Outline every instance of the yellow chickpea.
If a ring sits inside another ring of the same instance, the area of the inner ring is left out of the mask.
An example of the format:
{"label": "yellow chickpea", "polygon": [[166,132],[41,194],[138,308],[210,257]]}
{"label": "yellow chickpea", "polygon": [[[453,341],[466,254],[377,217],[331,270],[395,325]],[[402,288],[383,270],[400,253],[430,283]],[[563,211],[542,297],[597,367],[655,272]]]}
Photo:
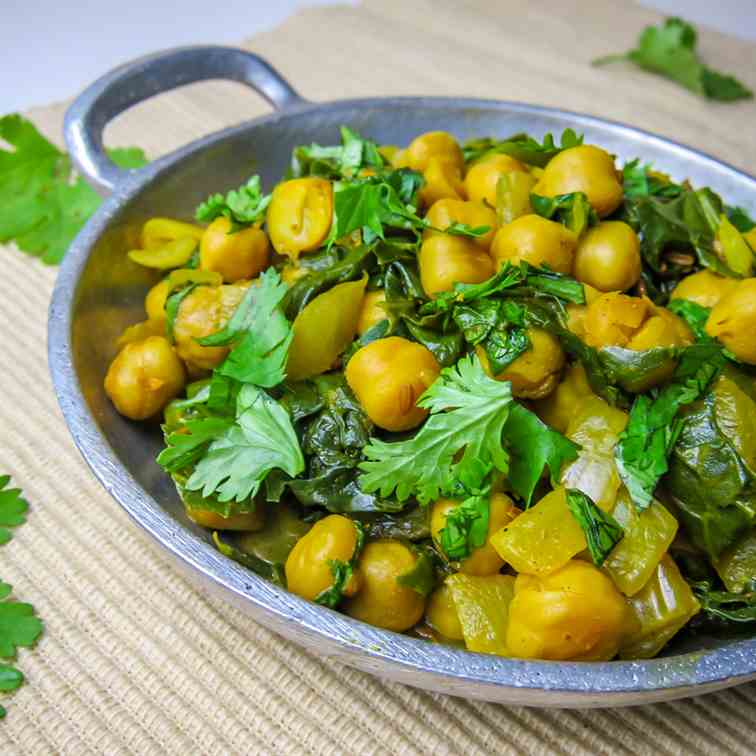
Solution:
{"label": "yellow chickpea", "polygon": [[358,321],[357,330],[358,335],[361,336],[379,323],[387,319],[387,312],[382,306],[385,301],[385,292],[382,288],[378,290],[366,292],[364,296]]}
{"label": "yellow chickpea", "polygon": [[296,260],[300,253],[315,250],[323,243],[330,230],[333,212],[333,195],[332,186],[329,181],[319,178],[310,177],[285,181],[278,184],[273,191],[271,201],[267,211],[267,227],[270,239],[276,252]]}
{"label": "yellow chickpea", "polygon": [[464,636],[451,591],[445,583],[440,586],[429,596],[425,612],[426,623],[434,630],[445,638],[452,640],[463,640]]}
{"label": "yellow chickpea", "polygon": [[637,235],[629,225],[620,221],[605,221],[587,231],[578,244],[574,262],[574,275],[578,280],[603,292],[624,291],[635,285],[640,277],[641,269],[640,243]]}
{"label": "yellow chickpea", "polygon": [[224,285],[219,287],[199,286],[181,301],[174,326],[174,334],[177,354],[193,369],[209,370],[221,363],[228,353],[228,347],[209,347],[200,345],[197,340],[216,332],[224,326],[235,310],[244,295],[246,287],[239,285]]}
{"label": "yellow chickpea", "polygon": [[145,298],[145,310],[149,320],[157,322],[161,322],[165,321],[165,303],[171,288],[171,281],[166,277],[152,287],[148,292]]}
{"label": "yellow chickpea", "polygon": [[616,655],[631,617],[627,603],[609,578],[595,566],[581,560],[572,560],[563,567],[543,577],[521,574],[516,577],[514,597],[509,608],[509,620],[506,639],[507,650],[515,657],[551,660],[573,660],[588,661],[609,660]]}
{"label": "yellow chickpea", "polygon": [[623,189],[619,175],[615,168],[613,157],[603,149],[592,145],[583,145],[562,151],[553,158],[546,166],[539,182],[534,189],[534,193],[549,197],[576,192],[584,192],[590,203],[599,216],[603,217],[613,212],[623,200]]}
{"label": "yellow chickpea", "polygon": [[740,360],[749,364],[756,365],[756,278],[748,278],[740,281],[714,306],[706,323],[706,332],[717,339]]}
{"label": "yellow chickpea", "polygon": [[496,201],[497,185],[501,176],[517,171],[527,174],[527,168],[517,160],[505,154],[494,154],[476,163],[469,168],[465,177],[464,184],[467,195],[470,200],[487,203],[491,208],[496,208]]}
{"label": "yellow chickpea", "polygon": [[587,378],[585,370],[581,363],[577,362],[568,368],[563,379],[550,396],[535,402],[535,409],[539,417],[549,425],[561,433],[565,433],[571,420],[575,414],[576,408],[579,402],[593,393]]}
{"label": "yellow chickpea", "polygon": [[480,283],[491,277],[495,273],[494,263],[488,253],[469,239],[449,234],[438,234],[425,239],[422,244],[419,256],[419,265],[421,282],[426,295],[432,298],[441,292],[452,291],[455,283]]}
{"label": "yellow chickpea", "polygon": [[516,264],[523,260],[534,266],[546,266],[559,273],[571,274],[577,240],[575,234],[561,224],[534,214],[529,214],[520,217],[500,228],[494,237],[491,248],[491,254],[499,267],[507,262]]}
{"label": "yellow chickpea", "polygon": [[687,276],[676,285],[670,296],[671,300],[679,299],[688,300],[707,308],[712,308],[737,285],[738,279],[719,275],[705,269]]}
{"label": "yellow chickpea", "polygon": [[[473,550],[469,556],[459,562],[459,571],[466,574],[480,576],[495,574],[504,566],[504,561],[490,543],[490,537],[499,530],[507,525],[519,514],[519,510],[508,496],[502,493],[493,493],[490,498],[489,509],[489,521],[486,542],[481,546]],[[441,550],[441,531],[445,527],[448,513],[461,502],[449,499],[440,499],[434,503],[431,512],[431,531],[434,542]]]}
{"label": "yellow chickpea", "polygon": [[[285,572],[288,590],[311,601],[333,585],[334,578],[331,566],[332,561],[350,562],[353,558],[357,543],[358,535],[355,525],[350,519],[341,515],[329,515],[316,523],[294,546],[285,562]],[[352,596],[359,589],[359,579],[355,573],[343,592],[345,596]]]}
{"label": "yellow chickpea", "polygon": [[452,135],[443,131],[434,131],[421,134],[412,141],[406,151],[406,165],[412,169],[424,173],[428,167],[432,158],[441,157],[449,160],[461,172],[464,166],[464,160],[460,146]]}
{"label": "yellow chickpea", "polygon": [[422,618],[425,607],[425,598],[413,589],[399,583],[397,579],[414,568],[417,556],[410,548],[400,541],[389,539],[382,539],[368,543],[364,548],[358,562],[358,571],[361,577],[362,585],[358,593],[345,604],[344,611],[349,615],[359,620],[381,628],[401,632],[413,627]]}
{"label": "yellow chickpea", "polygon": [[[488,226],[491,230],[483,235],[474,239],[476,245],[487,251],[490,247],[496,228],[496,212],[480,202],[456,200],[447,198],[439,200],[430,207],[425,217],[428,222],[436,229],[444,230],[454,223],[461,223],[466,224],[473,228]],[[424,233],[424,238],[428,238],[440,232],[428,229]]]}
{"label": "yellow chickpea", "polygon": [[392,431],[408,430],[417,426],[426,418],[428,411],[417,406],[417,400],[439,375],[440,367],[432,353],[423,345],[398,337],[393,336],[374,341],[359,349],[348,362],[345,373],[348,384],[373,422],[380,427]]}
{"label": "yellow chickpea", "polygon": [[151,336],[143,340],[129,343],[118,354],[109,367],[104,383],[105,391],[120,414],[134,420],[144,420],[156,414],[181,392],[185,385],[186,377],[184,367],[168,341],[160,336]]}
{"label": "yellow chickpea", "polygon": [[420,190],[419,195],[422,204],[427,207],[443,199],[463,200],[466,196],[463,183],[461,170],[453,159],[447,156],[433,156],[429,160],[426,168],[423,173],[425,184]]}
{"label": "yellow chickpea", "polygon": [[[556,388],[565,359],[564,354],[557,339],[545,330],[534,328],[527,328],[527,334],[531,344],[530,348],[517,358],[500,373],[494,377],[498,380],[511,382],[513,395],[520,398],[539,399],[547,396]],[[483,347],[477,346],[476,351],[486,372],[491,374],[490,365]]]}
{"label": "yellow chickpea", "polygon": [[265,513],[262,506],[257,506],[252,512],[236,514],[225,517],[218,513],[211,510],[204,510],[186,506],[187,517],[202,527],[214,530],[257,531],[263,528],[265,521]]}
{"label": "yellow chickpea", "polygon": [[222,216],[214,220],[205,231],[200,242],[200,268],[204,270],[215,271],[221,274],[225,283],[233,283],[240,280],[254,278],[267,267],[269,260],[269,243],[265,232],[253,226],[242,230],[231,232],[231,223],[228,218]]}

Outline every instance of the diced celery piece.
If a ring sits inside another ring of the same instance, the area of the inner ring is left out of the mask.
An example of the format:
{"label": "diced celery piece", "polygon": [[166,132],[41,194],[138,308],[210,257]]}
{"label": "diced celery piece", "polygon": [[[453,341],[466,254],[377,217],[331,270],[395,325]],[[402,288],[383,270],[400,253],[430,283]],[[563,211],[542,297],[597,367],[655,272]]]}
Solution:
{"label": "diced celery piece", "polygon": [[659,563],[655,573],[642,589],[628,600],[638,623],[638,629],[627,636],[621,646],[619,654],[622,659],[641,659],[654,657],[668,642],[700,609],[700,605],[674,562],[669,556],[665,555]]}
{"label": "diced celery piece", "polygon": [[560,568],[587,546],[583,530],[568,508],[564,487],[560,486],[548,494],[533,506],[518,516],[508,525],[490,537],[491,543],[502,558],[518,572],[535,575],[546,575]]}
{"label": "diced celery piece", "polygon": [[501,655],[506,655],[506,640],[509,605],[513,597],[515,577],[508,575],[473,576],[461,573],[457,573],[448,577],[445,582],[451,592],[457,611],[467,649],[476,652]]}
{"label": "diced celery piece", "polygon": [[628,596],[633,596],[648,582],[674,538],[678,528],[677,519],[659,502],[654,500],[648,508],[638,513],[624,486],[620,491],[612,516],[623,528],[625,532],[623,539],[618,543],[606,559],[603,566],[621,592]]}

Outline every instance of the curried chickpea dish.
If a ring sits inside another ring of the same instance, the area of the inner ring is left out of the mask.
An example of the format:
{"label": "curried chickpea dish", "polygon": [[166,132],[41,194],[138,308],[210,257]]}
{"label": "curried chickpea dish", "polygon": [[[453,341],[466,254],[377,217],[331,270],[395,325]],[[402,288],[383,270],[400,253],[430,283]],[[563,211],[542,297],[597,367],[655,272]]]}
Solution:
{"label": "curried chickpea dish", "polygon": [[657,655],[678,633],[755,632],[756,618],[756,225],[743,209],[728,206],[713,190],[678,182],[636,159],[619,166],[614,156],[568,129],[560,137],[479,138],[462,144],[443,130],[421,134],[405,147],[378,145],[343,126],[340,145],[295,147],[289,173],[266,194],[258,176],[224,195],[214,194],[196,210],[196,223],[159,217],[146,221],[130,261],[155,271],[155,283],[145,297],[145,319],[125,329],[105,379],[105,390],[120,414],[139,422],[162,415],[165,446],[156,461],[172,477],[190,520],[207,529],[220,552],[297,595],[376,626],[483,653],[550,660],[644,659]]}

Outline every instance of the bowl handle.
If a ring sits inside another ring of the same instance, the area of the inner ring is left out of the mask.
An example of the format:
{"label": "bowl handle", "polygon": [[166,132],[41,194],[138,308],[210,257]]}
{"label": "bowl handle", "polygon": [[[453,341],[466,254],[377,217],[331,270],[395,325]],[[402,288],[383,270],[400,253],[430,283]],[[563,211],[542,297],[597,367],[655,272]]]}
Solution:
{"label": "bowl handle", "polygon": [[135,60],[117,68],[100,78],[81,93],[67,110],[64,123],[64,136],[73,163],[100,194],[107,195],[129,172],[119,168],[109,159],[103,144],[103,131],[108,122],[125,110],[148,98],[183,85],[211,79],[233,80],[251,87],[277,109],[288,108],[305,101],[281,75],[263,59],[254,54],[241,49],[216,46],[191,46],[164,51]]}

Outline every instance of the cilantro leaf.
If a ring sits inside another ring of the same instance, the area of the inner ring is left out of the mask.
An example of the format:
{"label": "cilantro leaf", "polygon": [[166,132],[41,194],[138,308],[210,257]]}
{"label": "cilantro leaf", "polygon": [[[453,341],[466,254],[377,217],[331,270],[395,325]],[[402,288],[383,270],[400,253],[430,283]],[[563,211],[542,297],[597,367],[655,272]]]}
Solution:
{"label": "cilantro leaf", "polygon": [[567,504],[571,513],[583,531],[593,563],[597,566],[601,566],[609,554],[624,536],[624,530],[611,515],[601,509],[582,491],[575,489],[566,489],[566,496]]}
{"label": "cilantro leaf", "polygon": [[[442,494],[453,495],[461,490],[474,491],[481,488],[489,472],[494,468],[506,473],[508,466],[508,455],[502,445],[502,431],[512,404],[511,388],[508,382],[499,382],[487,376],[476,357],[465,357],[452,367],[443,369],[440,376],[419,399],[418,405],[430,410],[429,418],[412,439],[389,443],[373,438],[364,449],[366,460],[359,465],[364,474],[360,476],[360,485],[365,492],[380,491],[381,497],[388,498],[395,490],[397,499],[403,501],[413,494],[423,503],[437,499]],[[463,457],[455,461],[461,451]]]}
{"label": "cilantro leaf", "polygon": [[23,497],[21,490],[17,488],[6,488],[10,480],[10,476],[6,475],[0,475],[0,545],[8,542],[12,537],[11,531],[6,528],[13,527],[23,524],[25,521],[25,515],[28,509],[28,503]]}
{"label": "cilantro leaf", "polygon": [[527,134],[519,133],[502,140],[487,138],[474,139],[465,143],[463,147],[463,154],[465,162],[471,162],[496,153],[506,154],[522,162],[540,167],[544,167],[554,156],[563,150],[581,145],[584,137],[568,127],[563,132],[558,146],[551,133],[545,134],[542,144]]}
{"label": "cilantro leaf", "polygon": [[308,175],[316,175],[328,178],[354,177],[362,168],[383,169],[385,164],[376,143],[362,137],[355,131],[343,125],[340,130],[342,145],[322,146],[314,143],[308,146],[302,145],[295,148],[292,154],[292,174],[296,177]]}
{"label": "cilantro leaf", "polygon": [[264,219],[266,210],[271,200],[271,195],[263,195],[261,188],[261,180],[259,175],[253,175],[247,182],[237,189],[229,191],[225,196],[218,193],[209,196],[207,200],[198,206],[195,213],[196,220],[209,223],[219,217],[227,217],[232,224],[232,231],[251,225]]}
{"label": "cilantro leaf", "polygon": [[[15,241],[20,250],[39,257],[46,263],[53,264],[60,262],[76,234],[99,206],[101,199],[83,178],[75,176],[69,158],[40,134],[31,122],[16,114],[0,117],[0,138],[12,146],[12,151],[0,149],[0,242]],[[110,151],[111,159],[123,168],[136,168],[146,163],[143,153],[135,147]]]}
{"label": "cilantro leaf", "polygon": [[469,497],[448,511],[444,527],[440,530],[440,546],[445,555],[451,560],[460,560],[469,556],[473,550],[485,544],[488,531],[490,508],[489,493],[482,495],[476,495]]}
{"label": "cilantro leaf", "polygon": [[25,603],[4,600],[0,605],[0,658],[15,658],[18,647],[31,647],[41,633],[43,628],[41,620],[35,616],[33,606]]}
{"label": "cilantro leaf", "polygon": [[598,223],[598,217],[590,204],[584,192],[574,192],[550,197],[542,196],[531,192],[530,197],[531,205],[535,213],[547,219],[556,219],[578,237],[591,225]]}
{"label": "cilantro leaf", "polygon": [[671,382],[653,397],[648,395],[638,395],[633,403],[628,422],[615,449],[615,458],[620,476],[638,510],[642,511],[650,505],[659,479],[667,472],[669,455],[682,429],[682,422],[677,416],[681,407],[694,401],[700,397],[724,363],[725,357],[720,347],[713,342],[696,344],[685,349]]}
{"label": "cilantro leaf", "polygon": [[538,416],[521,405],[514,403],[504,427],[504,439],[511,454],[509,476],[509,481],[512,488],[525,502],[526,507],[530,505],[535,488],[545,468],[548,467],[552,480],[556,481],[564,464],[576,459],[580,447],[570,440],[544,423]]}
{"label": "cilantro leaf", "polygon": [[186,483],[186,488],[191,491],[201,491],[204,498],[216,494],[219,501],[241,501],[254,497],[267,474],[274,469],[280,469],[293,477],[304,471],[304,461],[297,437],[288,414],[285,409],[259,388],[251,384],[246,384],[241,389],[238,396],[236,422],[227,429],[225,433],[211,443],[206,453],[199,461]]}
{"label": "cilantro leaf", "polygon": [[230,419],[210,416],[186,421],[179,429],[168,434],[165,440],[166,446],[158,456],[156,461],[169,473],[178,471],[190,466],[202,458],[212,442],[216,440],[226,432],[232,423]]}
{"label": "cilantro leaf", "polygon": [[278,385],[284,380],[289,349],[293,336],[292,327],[283,312],[281,304],[288,291],[288,286],[281,281],[279,273],[271,267],[260,276],[259,284],[250,286],[233,315],[223,329],[198,341],[202,346],[225,346],[233,343],[234,347],[221,365],[215,370],[219,374],[246,383],[268,388]]}
{"label": "cilantro leaf", "polygon": [[624,60],[629,60],[644,69],[658,74],[675,81],[699,96],[720,101],[730,101],[752,97],[753,93],[733,76],[721,73],[707,67],[699,58],[696,50],[697,34],[693,26],[678,17],[667,18],[664,23],[658,26],[648,26],[641,33],[636,48],[624,54],[606,56],[593,61],[594,66]]}

